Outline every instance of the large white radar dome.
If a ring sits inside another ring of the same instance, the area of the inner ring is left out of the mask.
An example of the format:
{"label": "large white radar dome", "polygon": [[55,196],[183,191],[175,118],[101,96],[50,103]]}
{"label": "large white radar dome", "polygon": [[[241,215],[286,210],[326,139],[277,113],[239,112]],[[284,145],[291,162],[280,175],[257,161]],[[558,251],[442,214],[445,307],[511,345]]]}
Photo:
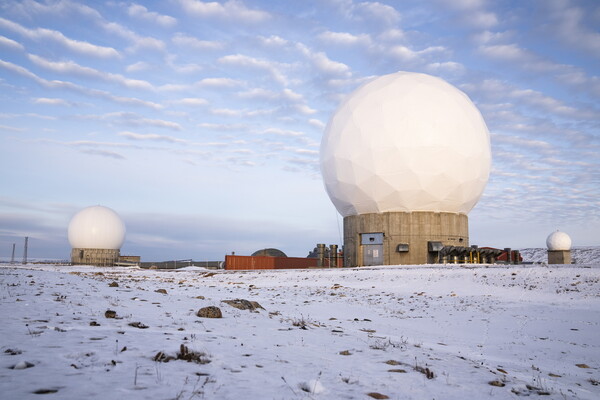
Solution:
{"label": "large white radar dome", "polygon": [[546,240],[548,250],[555,251],[566,251],[571,250],[572,241],[568,234],[557,230],[549,235]]}
{"label": "large white radar dome", "polygon": [[79,211],[71,220],[68,227],[68,240],[73,248],[110,249],[119,250],[124,242],[126,229],[124,223],[116,212],[109,208],[102,206],[92,206]]}
{"label": "large white radar dome", "polygon": [[372,213],[424,211],[468,213],[478,201],[488,180],[491,164],[491,155],[489,133],[481,114],[465,93],[439,78],[419,73],[399,72],[377,78],[361,86],[342,103],[329,122],[321,143],[321,170],[327,192],[339,212],[344,216]]}

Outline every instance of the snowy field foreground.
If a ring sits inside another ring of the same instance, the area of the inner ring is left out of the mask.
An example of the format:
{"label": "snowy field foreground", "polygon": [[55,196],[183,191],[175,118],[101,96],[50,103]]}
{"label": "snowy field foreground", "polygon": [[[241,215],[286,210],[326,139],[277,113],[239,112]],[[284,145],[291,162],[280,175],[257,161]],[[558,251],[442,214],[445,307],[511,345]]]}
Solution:
{"label": "snowy field foreground", "polygon": [[[431,266],[349,269],[229,272],[188,268],[184,272],[117,268],[34,266],[0,268],[1,293],[0,354],[0,399],[310,399],[516,399],[521,398],[600,399],[600,263],[568,266]],[[264,309],[240,310],[221,301],[243,299],[259,303]],[[200,307],[219,306],[223,319],[200,318],[196,314]]]}

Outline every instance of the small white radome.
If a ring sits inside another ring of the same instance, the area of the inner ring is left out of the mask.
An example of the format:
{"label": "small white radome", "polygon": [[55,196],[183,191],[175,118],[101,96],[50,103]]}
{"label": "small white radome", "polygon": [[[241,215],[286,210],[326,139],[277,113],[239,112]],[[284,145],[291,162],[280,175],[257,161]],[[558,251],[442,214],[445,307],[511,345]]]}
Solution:
{"label": "small white radome", "polygon": [[108,207],[100,206],[92,206],[79,211],[71,220],[68,227],[68,240],[73,248],[108,249],[116,250],[120,249],[125,239],[125,225],[117,213]]}
{"label": "small white radome", "polygon": [[555,251],[566,251],[571,250],[572,241],[568,234],[557,230],[549,235],[546,240],[546,243],[548,250]]}

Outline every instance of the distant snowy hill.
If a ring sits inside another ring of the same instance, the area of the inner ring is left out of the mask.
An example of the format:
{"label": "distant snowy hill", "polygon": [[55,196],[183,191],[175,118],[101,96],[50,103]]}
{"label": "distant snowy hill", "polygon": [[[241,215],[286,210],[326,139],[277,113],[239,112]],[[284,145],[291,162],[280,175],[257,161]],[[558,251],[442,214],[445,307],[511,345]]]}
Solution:
{"label": "distant snowy hill", "polygon": [[[574,247],[571,253],[572,259],[576,264],[587,263],[600,263],[600,246],[596,246],[592,247]],[[519,250],[525,262],[547,262],[547,248],[528,248]]]}

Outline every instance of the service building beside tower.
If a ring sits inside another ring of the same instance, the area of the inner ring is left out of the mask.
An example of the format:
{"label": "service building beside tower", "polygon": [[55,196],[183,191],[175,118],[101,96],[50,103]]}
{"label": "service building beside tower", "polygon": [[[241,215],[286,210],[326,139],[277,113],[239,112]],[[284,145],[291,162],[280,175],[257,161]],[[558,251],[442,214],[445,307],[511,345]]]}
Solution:
{"label": "service building beside tower", "polygon": [[361,86],[342,103],[329,122],[321,144],[321,169],[326,190],[337,210],[344,218],[344,266],[353,266],[436,263],[445,261],[444,257],[455,249],[469,248],[468,213],[478,201],[487,183],[491,165],[491,154],[489,134],[480,112],[463,92],[439,78],[417,73],[399,72],[377,78]]}

